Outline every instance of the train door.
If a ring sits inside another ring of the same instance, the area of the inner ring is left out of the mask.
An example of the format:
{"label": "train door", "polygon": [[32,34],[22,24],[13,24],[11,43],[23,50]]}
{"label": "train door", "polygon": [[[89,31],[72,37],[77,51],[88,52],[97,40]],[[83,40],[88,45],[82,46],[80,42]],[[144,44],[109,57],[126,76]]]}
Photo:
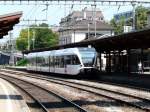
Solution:
{"label": "train door", "polygon": [[51,59],[49,55],[48,59],[49,57],[49,72],[52,72],[50,71],[51,63]]}
{"label": "train door", "polygon": [[80,63],[78,57],[75,55],[68,55],[67,59],[67,63],[66,68],[67,74],[70,74],[75,75],[79,73],[80,67]]}
{"label": "train door", "polygon": [[55,73],[55,62],[56,64],[55,56],[52,56],[52,63],[51,72]]}
{"label": "train door", "polygon": [[66,56],[64,56],[64,74],[68,73],[67,72],[67,67]]}

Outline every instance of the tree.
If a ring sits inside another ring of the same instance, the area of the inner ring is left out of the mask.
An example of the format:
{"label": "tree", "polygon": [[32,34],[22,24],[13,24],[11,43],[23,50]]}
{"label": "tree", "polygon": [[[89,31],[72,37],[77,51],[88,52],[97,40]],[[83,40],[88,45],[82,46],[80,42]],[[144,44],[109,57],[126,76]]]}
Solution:
{"label": "tree", "polygon": [[123,27],[125,24],[125,22],[124,17],[121,17],[120,21],[117,23],[114,18],[110,21],[110,24],[114,27],[114,31],[115,35],[117,35],[123,33],[124,30]]}
{"label": "tree", "polygon": [[[148,9],[142,6],[138,6],[135,11],[136,26],[135,24],[136,28],[136,30],[142,29],[146,27],[147,23],[147,15]],[[114,18],[110,21],[110,23],[114,28],[114,30],[115,34],[119,34],[123,33],[123,27],[124,25],[131,26],[132,26],[133,22],[133,19],[132,18],[125,22],[125,17],[123,20],[123,16],[119,21],[120,22],[116,22]]]}
{"label": "tree", "polygon": [[57,34],[51,31],[53,30],[49,29],[48,30],[48,25],[46,24],[40,24],[39,27],[43,27],[44,28],[34,29],[36,33],[35,34],[35,46],[34,44],[35,48],[41,48],[50,47],[55,45],[58,44],[58,34]]}
{"label": "tree", "polygon": [[142,7],[144,6],[140,6],[136,8],[136,28],[137,30],[145,28],[147,24],[147,16],[148,8]]}
{"label": "tree", "polygon": [[[34,49],[41,48],[50,47],[55,45],[58,44],[58,34],[53,32],[51,29],[49,29],[47,24],[43,23],[39,25],[40,26],[34,25],[30,26],[29,33],[30,37],[29,38],[30,46],[30,50],[33,49],[33,45],[34,47]],[[16,42],[17,49],[23,51],[23,50],[27,50],[28,48],[28,29],[22,29],[18,38]]]}
{"label": "tree", "polygon": [[22,29],[20,33],[19,38],[17,38],[16,42],[16,46],[18,50],[23,51],[23,50],[27,50],[28,44],[28,39],[27,41],[28,36],[27,38],[28,34],[28,29]]}

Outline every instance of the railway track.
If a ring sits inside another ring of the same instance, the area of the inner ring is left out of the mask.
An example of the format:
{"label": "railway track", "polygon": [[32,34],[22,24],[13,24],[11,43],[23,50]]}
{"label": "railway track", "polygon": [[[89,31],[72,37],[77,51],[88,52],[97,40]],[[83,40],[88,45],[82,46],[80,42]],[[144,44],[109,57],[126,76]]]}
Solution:
{"label": "railway track", "polygon": [[[40,112],[48,112],[48,111],[41,102],[36,99],[32,94],[29,93],[31,92],[26,91],[26,90],[19,86],[15,83],[9,81],[9,80],[2,78],[5,80],[6,80],[17,88],[18,91],[23,95],[24,99],[27,103],[27,105],[28,105],[31,112],[35,112],[33,111]],[[31,105],[31,104],[35,106],[34,107],[32,106]]]}
{"label": "railway track", "polygon": [[36,76],[29,73],[22,73],[24,72],[20,73],[15,71],[7,71],[7,72],[16,74],[21,75],[25,75],[26,77],[35,78],[37,79],[49,81],[49,82],[58,84],[63,85],[69,86],[70,87],[75,88],[88,92],[93,93],[93,94],[102,96],[113,99],[114,100],[116,100],[123,103],[127,104],[131,106],[135,106],[134,107],[142,109],[146,111],[150,111],[150,106],[149,108],[150,102],[150,98],[139,97],[139,96],[132,94],[124,93],[117,91],[112,90],[100,87],[98,87],[86,84],[87,83],[81,83],[68,80],[64,79],[66,80],[63,79],[51,77],[38,75],[36,73]]}
{"label": "railway track", "polygon": [[73,102],[70,101],[66,99],[62,96],[58,95],[55,93],[44,88],[40,86],[24,80],[13,77],[6,75],[1,75],[0,77],[4,79],[13,84],[19,88],[35,100],[38,105],[40,105],[40,106],[44,112],[49,112],[49,111],[53,112],[57,111],[62,112],[87,112],[87,111],[78,105]]}

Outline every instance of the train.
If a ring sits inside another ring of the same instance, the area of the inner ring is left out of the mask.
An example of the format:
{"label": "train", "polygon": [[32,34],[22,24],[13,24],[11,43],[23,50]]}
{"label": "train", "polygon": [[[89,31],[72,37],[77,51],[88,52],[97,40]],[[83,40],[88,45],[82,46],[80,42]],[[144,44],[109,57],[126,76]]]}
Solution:
{"label": "train", "polygon": [[27,68],[28,71],[45,72],[60,74],[75,75],[86,75],[91,73],[92,72],[96,71],[96,64],[97,54],[95,48],[83,47],[78,47],[74,48],[69,48],[56,50],[37,52],[29,53],[27,56],[28,63]]}

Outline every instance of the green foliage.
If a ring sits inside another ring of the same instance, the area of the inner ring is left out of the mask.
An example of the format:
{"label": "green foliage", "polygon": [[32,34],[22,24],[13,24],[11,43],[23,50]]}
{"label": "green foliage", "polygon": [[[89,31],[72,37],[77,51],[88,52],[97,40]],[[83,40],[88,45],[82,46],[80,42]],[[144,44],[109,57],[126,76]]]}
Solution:
{"label": "green foliage", "polygon": [[137,30],[145,28],[147,24],[147,15],[148,9],[142,6],[140,6],[136,8],[136,28]]}
{"label": "green foliage", "polygon": [[17,49],[21,51],[26,50],[27,50],[27,43],[28,45],[27,41],[27,37],[28,33],[27,35],[28,31],[27,29],[22,29],[20,33],[19,37],[16,41],[16,45]]}
{"label": "green foliage", "polygon": [[116,35],[119,34],[123,33],[123,26],[125,25],[125,21],[123,16],[120,21],[117,23],[116,24],[114,17],[111,21],[110,24],[114,27],[114,31]]}
{"label": "green foliage", "polygon": [[27,59],[22,59],[17,62],[17,66],[26,66],[28,63]]}
{"label": "green foliage", "polygon": [[[50,47],[55,45],[58,44],[58,34],[51,31],[53,30],[49,29],[47,24],[43,23],[41,24],[39,26],[33,25],[31,26],[33,27],[29,29],[29,33],[30,37],[29,36],[30,41],[29,39],[30,45],[30,50],[34,48],[34,49],[41,48]],[[24,51],[22,50],[27,50],[28,48],[28,29],[25,29],[21,30],[19,37],[17,40],[16,45],[18,49],[19,50]],[[35,27],[37,28],[34,28]]]}
{"label": "green foliage", "polygon": [[[142,29],[146,27],[147,23],[147,13],[148,9],[142,6],[138,6],[135,11],[136,15],[136,19],[135,17],[136,21],[136,30]],[[132,26],[133,21],[132,18],[125,22],[125,19],[122,17],[119,22],[116,22],[114,18],[110,21],[110,23],[114,28],[114,30],[115,34],[119,34],[123,33],[123,26],[127,25],[128,26]]]}
{"label": "green foliage", "polygon": [[[35,48],[41,48],[50,47],[56,45],[58,42],[58,36],[55,32],[54,34],[51,29],[48,29],[48,27],[46,24],[41,24],[40,27],[47,27],[47,28],[42,29],[38,28],[40,29],[35,29],[36,32],[35,37],[35,46],[34,44]],[[32,47],[33,42],[31,45]]]}

